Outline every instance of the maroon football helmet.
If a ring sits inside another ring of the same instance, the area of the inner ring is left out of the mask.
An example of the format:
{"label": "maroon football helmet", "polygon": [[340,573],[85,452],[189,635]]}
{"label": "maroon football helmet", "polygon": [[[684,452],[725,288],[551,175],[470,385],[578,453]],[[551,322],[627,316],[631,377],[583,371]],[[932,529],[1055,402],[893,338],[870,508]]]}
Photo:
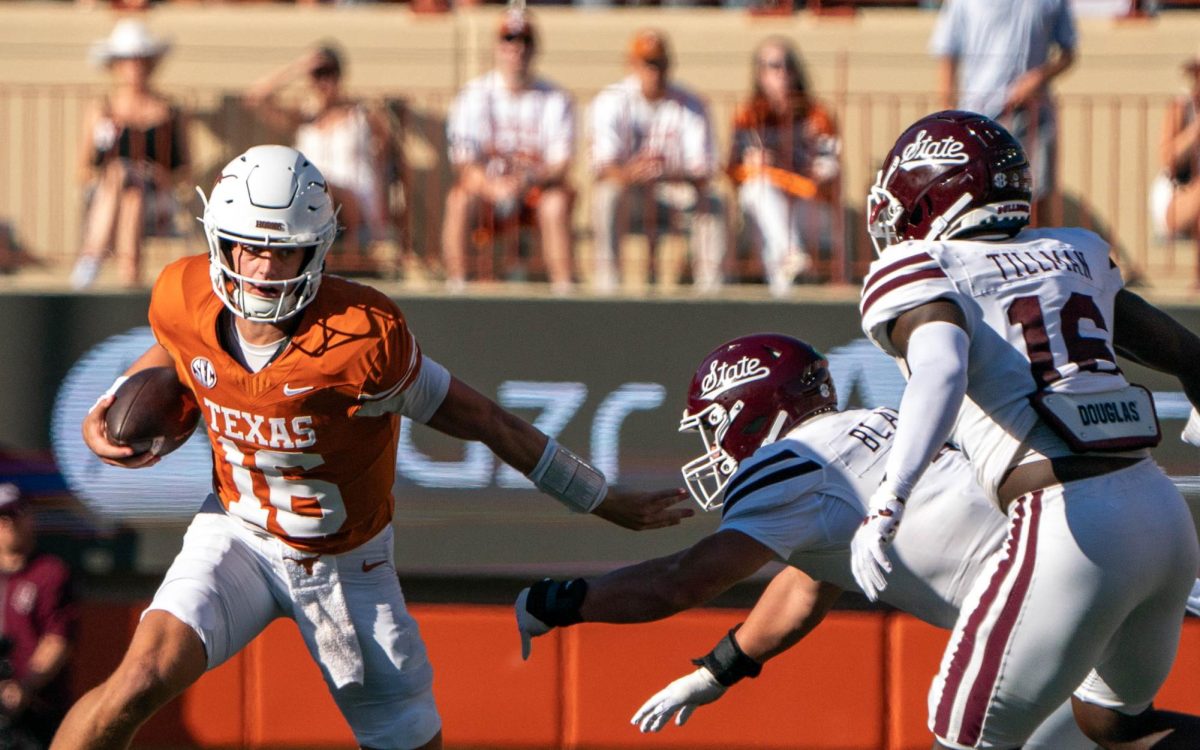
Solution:
{"label": "maroon football helmet", "polygon": [[760,447],[771,443],[809,417],[836,409],[837,399],[827,360],[812,347],[794,338],[780,334],[766,333],[741,337],[723,344],[705,358],[693,378],[688,391],[687,402],[680,425],[680,431],[700,431],[706,452],[681,468],[686,484],[694,499],[707,511],[723,505],[722,491],[742,461]]}
{"label": "maroon football helmet", "polygon": [[979,113],[949,110],[925,116],[909,127],[899,138],[887,156],[867,199],[867,228],[878,253],[894,243],[911,239],[945,239],[990,235],[1012,236],[1029,222],[1032,185],[1028,159],[1020,143],[999,123]]}

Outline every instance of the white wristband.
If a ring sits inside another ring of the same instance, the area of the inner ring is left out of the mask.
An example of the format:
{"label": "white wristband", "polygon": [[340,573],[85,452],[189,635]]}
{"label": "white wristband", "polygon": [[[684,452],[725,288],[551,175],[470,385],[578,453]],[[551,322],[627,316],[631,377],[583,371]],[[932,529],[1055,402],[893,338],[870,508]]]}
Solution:
{"label": "white wristband", "polygon": [[128,376],[122,375],[117,377],[107,390],[103,393],[89,409],[88,412],[89,414],[96,409],[100,402],[106,397],[113,396],[123,383],[128,380]]}
{"label": "white wristband", "polygon": [[590,513],[605,499],[608,487],[603,474],[571,451],[561,446],[551,437],[537,465],[527,477],[541,490],[554,497],[575,512]]}

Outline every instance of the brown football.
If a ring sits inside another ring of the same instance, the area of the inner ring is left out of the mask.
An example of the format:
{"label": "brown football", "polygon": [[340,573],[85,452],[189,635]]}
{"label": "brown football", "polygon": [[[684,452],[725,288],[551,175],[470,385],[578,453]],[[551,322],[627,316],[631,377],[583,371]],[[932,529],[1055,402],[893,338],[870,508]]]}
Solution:
{"label": "brown football", "polygon": [[177,449],[190,437],[198,422],[200,410],[192,393],[178,378],[172,367],[152,367],[137,372],[128,378],[118,389],[106,416],[107,433],[112,442],[131,447],[138,453],[149,452],[157,456],[163,456]]}

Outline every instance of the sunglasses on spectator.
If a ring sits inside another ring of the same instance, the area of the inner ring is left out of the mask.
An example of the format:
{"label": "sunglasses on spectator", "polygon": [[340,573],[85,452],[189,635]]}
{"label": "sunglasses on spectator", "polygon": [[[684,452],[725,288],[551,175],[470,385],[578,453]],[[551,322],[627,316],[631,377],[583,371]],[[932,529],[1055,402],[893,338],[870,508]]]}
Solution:
{"label": "sunglasses on spectator", "polygon": [[783,70],[787,68],[786,60],[778,59],[771,59],[769,60],[759,60],[758,64],[760,68],[772,70]]}
{"label": "sunglasses on spectator", "polygon": [[329,66],[314,69],[310,74],[313,79],[332,78],[338,76],[338,71],[336,68]]}
{"label": "sunglasses on spectator", "polygon": [[666,70],[669,66],[669,60],[666,58],[651,58],[642,60],[642,64],[648,67],[658,70]]}
{"label": "sunglasses on spectator", "polygon": [[501,36],[501,38],[504,42],[511,43],[515,43],[519,41],[528,44],[531,42],[531,38],[528,34],[522,33],[507,33]]}

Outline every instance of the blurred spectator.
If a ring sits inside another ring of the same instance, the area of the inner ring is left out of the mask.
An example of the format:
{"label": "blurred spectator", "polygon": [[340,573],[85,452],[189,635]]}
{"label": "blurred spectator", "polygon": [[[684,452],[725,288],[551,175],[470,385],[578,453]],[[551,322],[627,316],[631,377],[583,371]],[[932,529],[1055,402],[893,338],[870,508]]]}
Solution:
{"label": "blurred spectator", "polygon": [[794,279],[812,264],[807,249],[823,242],[828,243],[831,233],[831,206],[836,180],[840,173],[838,133],[832,115],[809,94],[807,78],[794,48],[786,38],[772,36],[759,45],[754,56],[753,92],[748,102],[741,105],[735,113],[729,172],[738,189],[738,200],[761,251],[771,294],[779,298],[789,293]]}
{"label": "blurred spectator", "polygon": [[943,107],[975,111],[998,120],[1023,144],[1031,162],[1037,215],[1044,216],[1048,205],[1046,200],[1057,188],[1056,160],[1057,128],[1055,107],[1048,88],[1051,81],[1073,65],[1077,43],[1076,29],[1069,0],[1014,0],[1008,3],[991,0],[947,0],[941,9],[930,43],[931,52],[942,59],[939,82]]}
{"label": "blurred spectator", "polygon": [[599,92],[591,107],[592,166],[596,179],[592,194],[593,228],[597,291],[608,292],[615,288],[617,249],[623,229],[637,225],[655,240],[664,233],[689,228],[694,283],[698,291],[706,293],[719,289],[726,239],[724,209],[711,184],[717,165],[710,122],[705,105],[696,95],[669,81],[671,58],[667,37],[657,30],[641,30],[632,37],[629,53],[631,75]]}
{"label": "blurred spectator", "polygon": [[73,639],[76,615],[72,597],[70,568],[56,556],[36,551],[34,518],[15,484],[0,484],[0,589],[2,596],[0,618],[0,747],[30,749],[47,747],[70,702],[66,667]]}
{"label": "blurred spectator", "polygon": [[1189,84],[1188,91],[1171,102],[1164,120],[1160,149],[1160,157],[1162,170],[1151,189],[1151,213],[1156,231],[1162,237],[1174,237],[1196,233],[1197,223],[1200,219],[1200,119],[1197,115],[1200,110],[1200,53],[1184,63],[1183,68]]}
{"label": "blurred spectator", "polygon": [[187,120],[182,111],[165,96],[151,89],[150,78],[170,43],[153,36],[139,20],[127,19],[118,22],[107,39],[94,43],[91,53],[93,63],[107,67],[113,78],[113,89],[88,109],[85,116],[78,164],[89,195],[80,256],[71,275],[71,284],[79,290],[93,284],[105,254],[115,251],[120,281],[128,287],[140,284],[142,239],[147,234],[173,234],[177,203],[173,189],[189,179],[190,160],[187,139]]}
{"label": "blurred spectator", "polygon": [[14,235],[11,225],[0,219],[0,274],[6,274],[14,272],[19,268],[21,254]]}
{"label": "blurred spectator", "polygon": [[555,294],[566,294],[572,290],[570,212],[574,194],[566,182],[574,146],[574,105],[568,93],[553,83],[534,75],[530,67],[538,47],[538,34],[531,17],[524,9],[511,8],[501,16],[494,53],[495,67],[491,72],[467,83],[452,105],[447,122],[450,157],[457,179],[447,195],[443,232],[443,248],[448,288],[454,292],[463,289],[466,280],[465,257],[469,222],[476,219],[482,203],[487,205],[498,223],[516,223],[526,210],[536,216],[549,281]]}
{"label": "blurred spectator", "polygon": [[[295,148],[311,159],[328,181],[335,204],[340,205],[339,223],[346,228],[340,240],[354,259],[331,257],[331,263],[344,265],[344,270],[369,270],[368,254],[371,242],[384,241],[390,234],[386,201],[387,178],[383,169],[392,157],[389,125],[382,114],[345,95],[342,85],[343,75],[343,57],[333,45],[324,44],[261,78],[252,85],[244,98],[246,105],[267,125],[293,138]],[[304,106],[288,106],[277,101],[277,94],[288,85],[302,79],[308,82],[311,97]]]}

